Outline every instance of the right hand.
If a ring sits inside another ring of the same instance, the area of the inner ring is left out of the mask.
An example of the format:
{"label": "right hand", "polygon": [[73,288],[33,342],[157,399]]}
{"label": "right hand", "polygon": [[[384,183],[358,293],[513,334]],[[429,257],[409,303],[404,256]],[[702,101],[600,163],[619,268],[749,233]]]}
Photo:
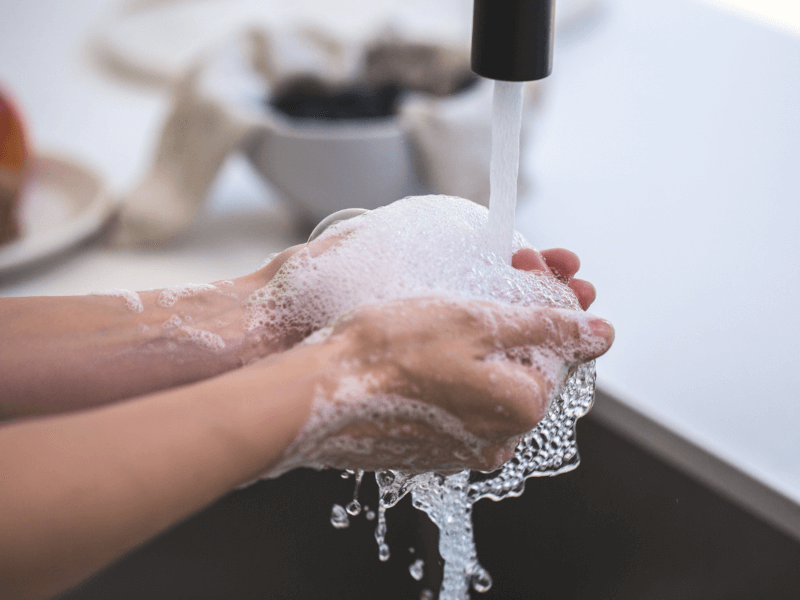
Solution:
{"label": "right hand", "polygon": [[[580,311],[548,308],[525,308],[478,301],[418,298],[360,307],[335,324],[328,338],[320,343],[329,359],[318,393],[323,395],[295,448],[308,455],[308,464],[369,470],[392,468],[410,471],[494,470],[510,457],[521,435],[533,428],[545,414],[553,397],[565,381],[570,370],[607,352],[615,334],[610,324]],[[309,351],[317,344],[297,346],[297,351]]]}

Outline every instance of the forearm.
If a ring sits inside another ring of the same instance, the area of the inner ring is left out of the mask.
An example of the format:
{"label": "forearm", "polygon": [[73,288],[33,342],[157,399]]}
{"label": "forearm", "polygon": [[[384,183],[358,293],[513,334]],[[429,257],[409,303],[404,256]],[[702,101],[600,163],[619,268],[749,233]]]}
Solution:
{"label": "forearm", "polygon": [[4,327],[0,339],[0,419],[29,414],[57,412],[102,404],[200,380],[230,370],[277,349],[278,342],[266,330],[247,331],[242,323],[245,312],[243,303],[247,296],[264,283],[265,275],[260,273],[205,289],[189,297],[177,299],[161,290],[140,293],[141,310],[133,309],[123,298],[103,296],[17,298],[0,299],[0,321]]}
{"label": "forearm", "polygon": [[305,421],[326,360],[319,350],[302,347],[213,379],[123,403],[67,415],[38,418],[0,426],[0,597],[9,599],[47,596],[75,584],[132,548],[197,511],[235,487],[259,476],[275,463]]}

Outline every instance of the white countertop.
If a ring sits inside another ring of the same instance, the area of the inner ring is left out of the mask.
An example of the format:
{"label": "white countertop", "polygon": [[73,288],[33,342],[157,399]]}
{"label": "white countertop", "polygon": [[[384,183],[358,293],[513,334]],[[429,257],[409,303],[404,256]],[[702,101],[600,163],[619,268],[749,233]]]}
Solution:
{"label": "white countertop", "polygon": [[[800,320],[794,306],[800,287],[800,38],[691,0],[606,0],[591,32],[558,42],[543,121],[525,166],[535,175],[535,187],[518,211],[518,226],[537,247],[563,246],[576,250],[583,259],[582,275],[594,282],[600,294],[592,312],[609,318],[617,328],[616,346],[599,363],[600,385],[631,406],[800,503],[800,393],[795,382]],[[92,165],[116,192],[129,189],[145,169],[167,106],[165,94],[104,79],[87,62],[83,41],[109,7],[105,0],[81,0],[80,5],[46,0],[12,1],[0,23],[0,79],[12,88],[25,107],[37,147],[61,150]],[[253,183],[241,161],[233,161],[213,194],[212,206],[183,243],[164,254],[118,253],[93,245],[52,268],[0,283],[0,295],[74,294],[112,287],[140,288],[232,277],[255,269],[266,255],[297,241],[276,198]]]}

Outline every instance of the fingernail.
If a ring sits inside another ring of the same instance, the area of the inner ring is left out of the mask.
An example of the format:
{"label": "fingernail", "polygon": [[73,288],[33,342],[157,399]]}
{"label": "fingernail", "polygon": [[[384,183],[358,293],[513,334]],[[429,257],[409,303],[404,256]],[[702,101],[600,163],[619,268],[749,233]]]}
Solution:
{"label": "fingernail", "polygon": [[593,319],[589,324],[590,328],[592,329],[593,333],[600,337],[612,340],[614,339],[615,331],[611,323],[604,319]]}

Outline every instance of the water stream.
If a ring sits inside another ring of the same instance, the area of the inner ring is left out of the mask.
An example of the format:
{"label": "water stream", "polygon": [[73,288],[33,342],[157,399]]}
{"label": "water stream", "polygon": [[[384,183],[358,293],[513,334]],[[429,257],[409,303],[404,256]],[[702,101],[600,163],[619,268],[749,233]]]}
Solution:
{"label": "water stream", "polygon": [[492,150],[490,168],[490,198],[488,224],[490,250],[508,263],[511,259],[512,244],[513,240],[519,164],[519,156],[523,95],[523,82],[515,82],[495,81],[494,86],[492,117]]}

